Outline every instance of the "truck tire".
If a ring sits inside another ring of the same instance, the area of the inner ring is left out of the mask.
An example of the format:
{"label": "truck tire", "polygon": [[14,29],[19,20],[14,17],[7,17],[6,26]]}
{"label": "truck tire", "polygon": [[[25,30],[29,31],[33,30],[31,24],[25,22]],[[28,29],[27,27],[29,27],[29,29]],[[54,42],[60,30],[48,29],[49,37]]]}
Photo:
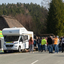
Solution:
{"label": "truck tire", "polygon": [[21,52],[21,47],[19,47],[18,50],[18,52]]}
{"label": "truck tire", "polygon": [[4,49],[4,53],[7,53],[6,49],[5,51]]}

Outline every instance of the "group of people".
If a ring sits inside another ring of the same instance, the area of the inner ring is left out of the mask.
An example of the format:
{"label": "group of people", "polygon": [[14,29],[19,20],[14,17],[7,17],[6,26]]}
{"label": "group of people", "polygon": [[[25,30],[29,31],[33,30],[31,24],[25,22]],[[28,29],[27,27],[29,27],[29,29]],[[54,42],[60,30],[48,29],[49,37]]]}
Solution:
{"label": "group of people", "polygon": [[61,50],[63,53],[64,45],[64,37],[63,37],[59,39],[60,38],[56,36],[54,37],[50,36],[48,37],[43,37],[41,38],[39,37],[33,40],[32,37],[30,37],[29,44],[30,53],[32,51],[33,53],[34,46],[35,48],[38,44],[38,50],[39,52],[43,52],[44,49],[45,53],[48,49],[49,53],[53,53],[53,49],[54,51],[54,53],[58,53],[59,51],[59,47],[60,41],[62,46],[61,45]]}

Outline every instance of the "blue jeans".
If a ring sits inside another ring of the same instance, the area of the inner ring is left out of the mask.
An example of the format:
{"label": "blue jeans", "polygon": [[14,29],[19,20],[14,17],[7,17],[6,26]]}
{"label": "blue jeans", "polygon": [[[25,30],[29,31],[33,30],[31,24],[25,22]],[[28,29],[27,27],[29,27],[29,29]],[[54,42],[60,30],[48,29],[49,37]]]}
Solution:
{"label": "blue jeans", "polygon": [[53,46],[52,45],[48,45],[49,53],[52,53],[53,51]]}
{"label": "blue jeans", "polygon": [[32,44],[28,47],[30,48],[30,53],[32,51],[33,53],[33,45]]}
{"label": "blue jeans", "polygon": [[38,43],[38,51],[41,51],[41,45],[42,44]]}
{"label": "blue jeans", "polygon": [[58,45],[54,45],[55,51],[56,52],[58,53],[59,51],[59,49]]}
{"label": "blue jeans", "polygon": [[45,43],[45,52],[47,49],[47,45]]}
{"label": "blue jeans", "polygon": [[41,51],[45,50],[46,52],[45,45],[41,45]]}

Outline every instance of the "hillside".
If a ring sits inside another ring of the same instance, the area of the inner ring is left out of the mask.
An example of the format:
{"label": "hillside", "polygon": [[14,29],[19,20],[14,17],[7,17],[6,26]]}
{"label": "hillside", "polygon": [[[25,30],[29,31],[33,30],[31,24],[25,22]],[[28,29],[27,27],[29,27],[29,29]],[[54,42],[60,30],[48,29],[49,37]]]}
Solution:
{"label": "hillside", "polygon": [[0,5],[0,15],[5,15],[15,17],[24,27],[25,25],[25,29],[26,28],[29,30],[35,31],[33,32],[38,35],[41,34],[46,33],[46,24],[47,18],[46,20],[48,13],[48,12],[45,8],[44,9],[42,5],[42,7],[39,5],[31,3],[32,4],[27,4],[23,3],[25,4],[19,3],[15,4],[11,4],[7,3],[9,4],[4,4]]}

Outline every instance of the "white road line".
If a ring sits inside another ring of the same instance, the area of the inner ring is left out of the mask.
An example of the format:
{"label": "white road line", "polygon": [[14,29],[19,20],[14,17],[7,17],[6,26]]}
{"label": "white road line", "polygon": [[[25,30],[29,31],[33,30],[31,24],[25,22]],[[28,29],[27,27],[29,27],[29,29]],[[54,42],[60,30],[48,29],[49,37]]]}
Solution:
{"label": "white road line", "polygon": [[37,60],[33,62],[30,64],[34,64],[39,61]]}

